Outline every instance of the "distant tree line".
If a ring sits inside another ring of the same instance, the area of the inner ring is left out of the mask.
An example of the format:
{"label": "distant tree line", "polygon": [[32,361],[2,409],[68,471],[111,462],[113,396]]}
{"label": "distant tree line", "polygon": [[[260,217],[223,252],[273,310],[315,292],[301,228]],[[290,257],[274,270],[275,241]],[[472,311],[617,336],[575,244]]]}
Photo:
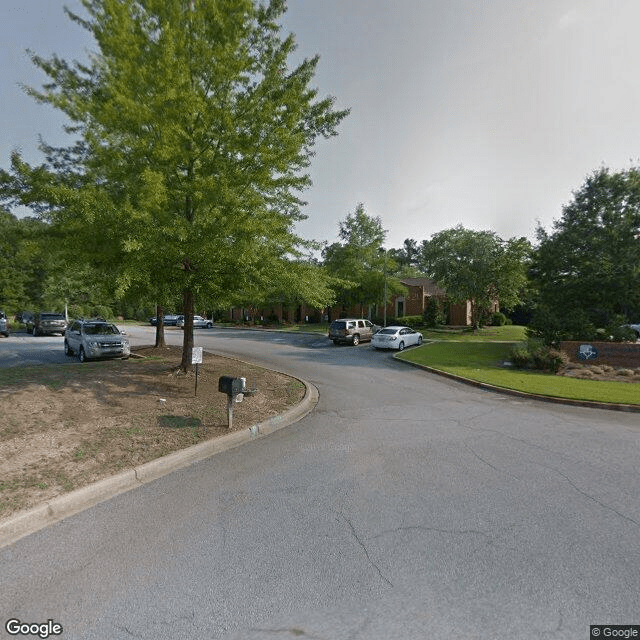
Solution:
{"label": "distant tree line", "polygon": [[[328,299],[346,308],[382,306],[386,282],[387,297],[404,292],[402,278],[423,276],[431,278],[447,293],[449,302],[473,301],[473,320],[475,327],[493,320],[482,312],[497,298],[504,313],[514,322],[528,325],[529,333],[550,345],[564,339],[623,339],[630,336],[622,329],[627,322],[640,322],[640,170],[635,168],[613,173],[604,167],[589,175],[548,232],[539,225],[535,246],[524,238],[502,239],[493,231],[475,231],[459,226],[436,233],[426,240],[406,239],[400,248],[383,249],[387,233],[379,217],[369,216],[361,203],[339,223],[339,242],[325,245],[320,259],[299,258],[290,278],[296,278],[302,268],[309,271],[308,278],[320,278],[331,293]],[[144,320],[155,313],[157,289],[133,288],[133,295],[121,295],[109,270],[89,261],[69,263],[67,240],[56,226],[35,218],[18,218],[2,208],[0,212],[0,305],[9,313],[24,309],[60,309],[66,303],[72,315],[110,315]],[[239,304],[280,301],[292,304],[305,301],[295,295],[295,287],[283,287],[281,283],[262,289],[252,286],[234,294]],[[445,321],[441,305],[435,301],[427,307],[425,320],[432,323]],[[163,298],[167,309],[180,310],[181,298],[179,294]],[[200,311],[208,314],[221,307],[203,296]]]}

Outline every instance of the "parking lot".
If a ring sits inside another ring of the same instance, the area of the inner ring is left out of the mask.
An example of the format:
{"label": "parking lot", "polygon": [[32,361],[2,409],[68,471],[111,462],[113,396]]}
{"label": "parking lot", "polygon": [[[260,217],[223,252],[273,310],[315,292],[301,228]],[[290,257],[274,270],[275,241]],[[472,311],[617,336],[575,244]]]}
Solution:
{"label": "parking lot", "polygon": [[45,336],[35,337],[25,332],[12,332],[8,338],[0,338],[0,367],[45,364],[57,364],[66,363],[71,360],[64,355],[63,343],[65,339],[61,336]]}

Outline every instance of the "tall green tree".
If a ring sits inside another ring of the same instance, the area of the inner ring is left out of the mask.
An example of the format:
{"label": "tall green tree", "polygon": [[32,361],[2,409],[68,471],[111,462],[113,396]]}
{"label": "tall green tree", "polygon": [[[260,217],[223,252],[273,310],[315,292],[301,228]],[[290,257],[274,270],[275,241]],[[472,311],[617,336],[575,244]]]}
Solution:
{"label": "tall green tree", "polygon": [[531,277],[538,292],[539,313],[534,319],[534,329],[544,332],[544,325],[554,325],[558,338],[589,339],[596,329],[618,324],[626,319],[635,321],[640,318],[640,169],[636,168],[613,173],[608,168],[601,168],[589,175],[582,186],[574,192],[572,201],[563,208],[562,217],[554,222],[552,231],[548,232],[540,226],[537,231],[538,245],[534,254]]}
{"label": "tall green tree", "polygon": [[459,226],[452,229],[441,231],[422,243],[420,264],[425,273],[447,292],[448,297],[454,302],[471,301],[473,327],[479,326],[487,309],[497,300],[504,307],[512,307],[518,304],[527,283],[527,272],[531,246],[525,238],[514,238],[504,241],[492,231],[475,231]]}
{"label": "tall green tree", "polygon": [[416,239],[406,238],[403,243],[403,245],[400,249],[393,248],[389,250],[389,254],[399,266],[402,269],[408,270],[412,268],[416,269],[418,265],[420,256],[420,248]]}
{"label": "tall green tree", "polygon": [[337,278],[336,291],[338,301],[343,307],[360,306],[363,314],[366,306],[383,303],[384,281],[386,276],[388,293],[404,290],[392,275],[397,266],[393,259],[382,249],[386,234],[380,218],[369,216],[365,211],[363,203],[359,203],[354,211],[339,223],[339,241],[324,248],[323,255],[324,265],[328,273]]}
{"label": "tall green tree", "polygon": [[66,11],[71,19],[92,34],[97,46],[86,64],[32,55],[33,62],[51,79],[41,90],[29,90],[33,97],[64,112],[71,122],[68,131],[78,136],[78,143],[63,149],[44,148],[48,160],[40,167],[30,167],[15,153],[11,173],[2,176],[6,192],[31,205],[77,240],[77,251],[116,278],[118,295],[146,287],[161,303],[180,290],[185,321],[182,368],[190,368],[194,301],[201,297],[230,306],[241,291],[257,291],[281,282],[303,296],[314,285],[303,268],[293,283],[289,275],[305,242],[293,232],[293,225],[303,218],[301,193],[310,183],[308,169],[317,137],[333,137],[347,110],[335,110],[333,97],[320,98],[311,84],[318,62],[317,56],[290,68],[289,59],[295,48],[294,36],[282,34],[279,22],[286,9],[284,0],[81,0],[87,17]]}
{"label": "tall green tree", "polygon": [[57,257],[52,249],[50,229],[48,225],[34,218],[19,218],[0,207],[0,307],[8,313],[14,313],[20,310],[33,309],[43,304],[47,291],[47,276],[57,268]]}

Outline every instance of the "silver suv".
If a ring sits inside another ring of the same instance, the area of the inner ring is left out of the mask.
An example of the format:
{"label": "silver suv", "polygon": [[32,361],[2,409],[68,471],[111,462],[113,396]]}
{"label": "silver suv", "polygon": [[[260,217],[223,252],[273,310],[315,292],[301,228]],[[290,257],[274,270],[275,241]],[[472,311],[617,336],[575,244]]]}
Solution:
{"label": "silver suv", "polygon": [[331,323],[328,336],[335,344],[344,343],[349,343],[355,346],[364,341],[370,341],[372,337],[381,327],[372,323],[368,320],[364,319],[352,319],[346,318],[336,320]]}
{"label": "silver suv", "polygon": [[102,320],[74,320],[65,331],[64,350],[67,357],[76,354],[81,363],[88,359],[113,357],[120,358],[128,358],[130,354],[130,344],[125,335],[114,325]]}

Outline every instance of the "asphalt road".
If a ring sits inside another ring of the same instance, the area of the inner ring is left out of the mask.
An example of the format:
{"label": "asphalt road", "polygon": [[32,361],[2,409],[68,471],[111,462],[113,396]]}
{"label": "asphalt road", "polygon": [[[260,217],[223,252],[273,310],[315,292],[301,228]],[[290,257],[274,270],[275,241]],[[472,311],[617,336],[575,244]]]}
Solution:
{"label": "asphalt road", "polygon": [[[197,331],[196,345],[296,374],[315,384],[321,393],[317,409],[295,425],[150,483],[40,531],[0,551],[0,617],[62,624],[64,639],[229,638],[236,640],[312,638],[353,640],[446,638],[513,639],[588,639],[591,624],[640,624],[640,421],[637,414],[545,404],[482,391],[407,367],[367,345],[336,347],[322,337],[223,330]],[[133,344],[152,341],[150,328],[129,330]],[[179,342],[182,332],[167,331],[168,340]],[[5,363],[5,342],[0,341],[0,364]]]}

